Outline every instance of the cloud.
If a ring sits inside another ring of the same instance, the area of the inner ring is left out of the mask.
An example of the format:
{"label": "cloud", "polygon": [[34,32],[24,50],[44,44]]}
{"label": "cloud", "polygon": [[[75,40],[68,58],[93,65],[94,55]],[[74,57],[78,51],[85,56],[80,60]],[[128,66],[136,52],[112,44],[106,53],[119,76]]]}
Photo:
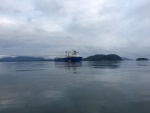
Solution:
{"label": "cloud", "polygon": [[29,0],[26,1],[22,0],[1,0],[0,9],[0,51],[1,55],[39,55],[62,54],[65,50],[75,49],[79,50],[83,56],[91,55],[98,53],[104,54],[115,53],[124,56],[132,57],[134,58],[143,55],[149,57],[149,49],[150,35],[149,31],[150,27],[150,12],[149,8],[150,2],[146,0],[141,1],[139,0],[129,0],[125,1],[121,0],[93,0],[95,1],[79,0],[74,1],[72,0]]}

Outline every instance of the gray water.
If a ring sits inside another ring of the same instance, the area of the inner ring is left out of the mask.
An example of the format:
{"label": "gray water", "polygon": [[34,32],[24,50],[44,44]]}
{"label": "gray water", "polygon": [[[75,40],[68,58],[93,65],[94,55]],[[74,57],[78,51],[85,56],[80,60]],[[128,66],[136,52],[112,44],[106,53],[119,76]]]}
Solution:
{"label": "gray water", "polygon": [[93,62],[71,63],[66,63],[44,62],[1,62],[0,65],[0,113],[150,113],[150,62],[141,62],[131,61],[129,62],[125,61],[123,62]]}

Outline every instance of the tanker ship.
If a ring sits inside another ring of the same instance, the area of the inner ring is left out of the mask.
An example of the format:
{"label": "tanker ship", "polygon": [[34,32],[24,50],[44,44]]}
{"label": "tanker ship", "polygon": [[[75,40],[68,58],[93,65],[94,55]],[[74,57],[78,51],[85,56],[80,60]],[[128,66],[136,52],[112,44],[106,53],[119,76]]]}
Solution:
{"label": "tanker ship", "polygon": [[79,62],[83,59],[82,58],[79,54],[79,52],[75,51],[70,51],[72,52],[68,51],[64,52],[67,54],[65,56],[57,57],[55,59],[56,62]]}

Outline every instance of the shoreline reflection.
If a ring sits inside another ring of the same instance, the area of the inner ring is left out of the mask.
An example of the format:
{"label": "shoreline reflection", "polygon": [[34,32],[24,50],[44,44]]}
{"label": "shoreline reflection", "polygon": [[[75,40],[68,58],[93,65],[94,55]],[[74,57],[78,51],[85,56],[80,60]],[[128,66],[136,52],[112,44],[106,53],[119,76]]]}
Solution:
{"label": "shoreline reflection", "polygon": [[96,68],[109,69],[109,68],[112,69],[119,68],[120,67],[120,63],[122,62],[118,61],[112,61],[114,62],[110,61],[89,61],[88,64],[90,67]]}
{"label": "shoreline reflection", "polygon": [[137,63],[137,66],[148,66],[149,64],[149,62],[147,61],[137,61],[136,65]]}

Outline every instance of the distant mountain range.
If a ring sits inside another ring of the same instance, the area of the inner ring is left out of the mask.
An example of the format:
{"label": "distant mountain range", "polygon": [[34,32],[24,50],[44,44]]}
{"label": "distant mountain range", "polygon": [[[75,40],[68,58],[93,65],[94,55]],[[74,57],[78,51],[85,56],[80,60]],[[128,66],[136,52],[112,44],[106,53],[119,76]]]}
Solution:
{"label": "distant mountain range", "polygon": [[122,57],[122,60],[125,61],[132,61],[134,60],[126,57]]}
{"label": "distant mountain range", "polygon": [[5,57],[0,59],[0,62],[15,62],[28,61],[51,61],[51,59],[46,59],[42,57],[34,57],[22,56],[19,56],[15,57]]}

